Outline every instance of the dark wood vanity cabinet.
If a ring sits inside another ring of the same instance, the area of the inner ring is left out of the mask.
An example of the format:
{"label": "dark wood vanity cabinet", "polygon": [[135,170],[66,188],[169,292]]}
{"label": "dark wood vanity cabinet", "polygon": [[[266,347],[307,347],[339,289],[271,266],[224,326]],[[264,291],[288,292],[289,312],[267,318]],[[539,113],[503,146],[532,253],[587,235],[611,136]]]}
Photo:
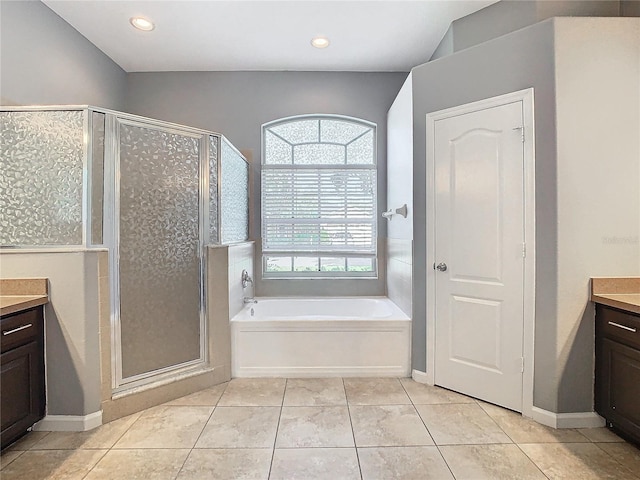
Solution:
{"label": "dark wood vanity cabinet", "polygon": [[45,416],[45,382],[43,306],[38,306],[27,310],[0,317],[1,336],[0,361],[0,419],[1,427],[0,436],[1,448],[5,447],[21,436],[35,423]]}
{"label": "dark wood vanity cabinet", "polygon": [[596,360],[595,383],[595,409],[611,426],[636,443],[640,443],[640,316],[618,309],[598,304],[596,304]]}

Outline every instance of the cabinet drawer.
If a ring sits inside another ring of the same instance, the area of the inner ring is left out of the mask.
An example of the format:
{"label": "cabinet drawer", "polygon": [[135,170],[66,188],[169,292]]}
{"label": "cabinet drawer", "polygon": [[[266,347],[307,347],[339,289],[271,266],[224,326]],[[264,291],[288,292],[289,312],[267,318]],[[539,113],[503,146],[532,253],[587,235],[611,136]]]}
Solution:
{"label": "cabinet drawer", "polygon": [[42,307],[35,308],[4,317],[0,318],[0,326],[1,334],[0,342],[1,350],[5,352],[10,349],[36,339],[40,337],[42,333],[42,318],[41,311]]}
{"label": "cabinet drawer", "polygon": [[598,305],[596,316],[598,333],[609,338],[614,338],[631,347],[640,348],[640,317],[612,308]]}

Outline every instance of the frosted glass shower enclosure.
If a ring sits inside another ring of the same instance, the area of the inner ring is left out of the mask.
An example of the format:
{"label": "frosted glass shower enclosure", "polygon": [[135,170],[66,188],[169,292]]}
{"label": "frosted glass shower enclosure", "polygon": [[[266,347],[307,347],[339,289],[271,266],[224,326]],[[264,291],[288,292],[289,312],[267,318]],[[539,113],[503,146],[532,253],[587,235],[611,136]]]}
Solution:
{"label": "frosted glass shower enclosure", "polygon": [[132,115],[90,107],[65,107],[16,107],[0,109],[0,125],[2,153],[0,160],[0,243],[1,247],[56,250],[108,248],[110,261],[112,389],[116,393],[207,367],[206,276],[205,245],[245,241],[248,236],[248,165],[243,156],[220,134]]}

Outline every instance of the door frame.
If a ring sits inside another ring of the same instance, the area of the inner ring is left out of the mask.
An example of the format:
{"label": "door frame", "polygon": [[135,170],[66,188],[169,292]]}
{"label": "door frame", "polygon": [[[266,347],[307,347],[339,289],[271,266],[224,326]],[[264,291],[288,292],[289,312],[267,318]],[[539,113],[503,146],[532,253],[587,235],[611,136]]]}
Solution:
{"label": "door frame", "polygon": [[534,89],[530,88],[426,114],[426,289],[426,384],[435,385],[435,335],[436,305],[435,273],[433,266],[435,260],[435,150],[434,146],[435,132],[435,122],[441,120],[511,103],[522,102],[523,112],[524,158],[524,224],[526,252],[524,260],[524,285],[523,371],[522,414],[528,417],[533,417],[534,361],[535,324],[535,142],[534,118]]}

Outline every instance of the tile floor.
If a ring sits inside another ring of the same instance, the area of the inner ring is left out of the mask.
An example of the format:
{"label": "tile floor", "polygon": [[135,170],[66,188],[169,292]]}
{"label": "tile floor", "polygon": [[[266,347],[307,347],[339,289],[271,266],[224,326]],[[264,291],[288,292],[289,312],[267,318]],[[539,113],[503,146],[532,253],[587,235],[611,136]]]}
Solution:
{"label": "tile floor", "polygon": [[32,432],[1,454],[1,480],[76,479],[182,479],[282,479],[286,480],[429,479],[565,479],[576,480],[601,479],[640,479],[640,451],[605,429],[553,430],[528,420],[515,413],[440,388],[421,385],[409,379],[234,379],[230,383],[214,387],[83,433]]}

